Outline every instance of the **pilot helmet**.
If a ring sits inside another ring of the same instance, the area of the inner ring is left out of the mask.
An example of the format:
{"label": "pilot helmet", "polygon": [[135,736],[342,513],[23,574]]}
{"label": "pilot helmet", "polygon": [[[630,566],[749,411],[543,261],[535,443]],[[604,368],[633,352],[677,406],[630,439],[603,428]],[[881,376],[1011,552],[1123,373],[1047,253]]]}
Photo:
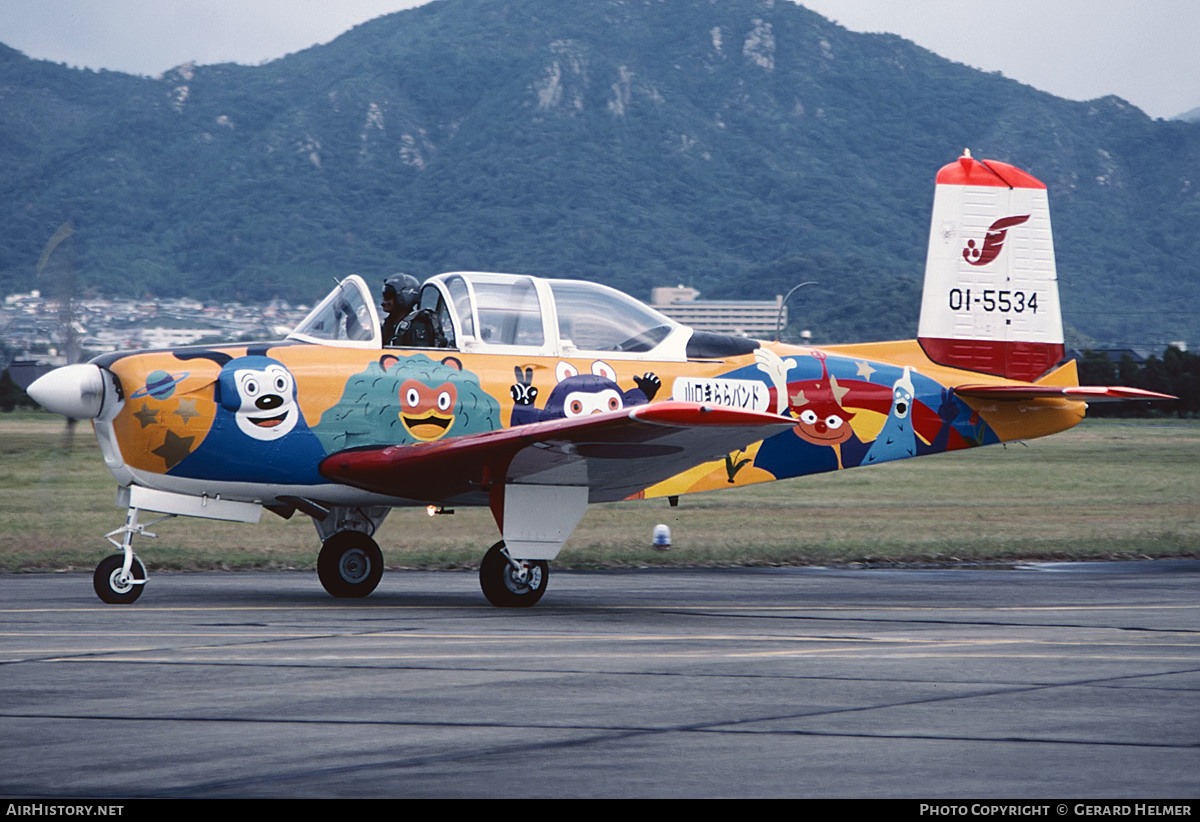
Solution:
{"label": "pilot helmet", "polygon": [[408,274],[398,273],[387,278],[383,285],[383,296],[386,297],[389,293],[393,294],[403,310],[407,311],[414,307],[418,298],[420,285],[416,278]]}

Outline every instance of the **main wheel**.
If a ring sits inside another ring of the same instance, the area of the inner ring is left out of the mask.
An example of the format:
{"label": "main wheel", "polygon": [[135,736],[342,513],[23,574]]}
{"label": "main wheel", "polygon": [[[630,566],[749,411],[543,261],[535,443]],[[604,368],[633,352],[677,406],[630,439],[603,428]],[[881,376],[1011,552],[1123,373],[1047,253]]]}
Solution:
{"label": "main wheel", "polygon": [[93,575],[94,590],[102,601],[109,604],[129,604],[136,601],[143,591],[144,583],[136,583],[132,580],[146,580],[146,575],[144,567],[140,560],[135,556],[132,561],[129,578],[123,577],[124,554],[115,554],[107,557],[98,564]]}
{"label": "main wheel", "polygon": [[546,589],[549,575],[548,564],[542,560],[522,560],[518,562],[520,568],[514,568],[504,548],[504,542],[500,541],[490,548],[483,558],[480,568],[480,582],[483,593],[490,603],[498,607],[531,607],[541,599]]}
{"label": "main wheel", "polygon": [[326,591],[334,597],[345,598],[365,597],[375,589],[381,579],[383,571],[383,557],[378,545],[372,538],[361,532],[348,530],[337,533],[324,542],[318,558],[318,576]]}

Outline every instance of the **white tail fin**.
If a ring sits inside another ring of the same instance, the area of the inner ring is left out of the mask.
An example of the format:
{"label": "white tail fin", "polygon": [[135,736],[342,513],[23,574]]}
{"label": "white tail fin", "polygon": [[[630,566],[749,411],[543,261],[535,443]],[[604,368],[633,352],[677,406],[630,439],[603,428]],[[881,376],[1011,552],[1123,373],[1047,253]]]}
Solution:
{"label": "white tail fin", "polygon": [[1055,262],[1046,186],[1034,177],[1010,165],[991,160],[977,161],[967,151],[959,160],[942,168],[937,176],[918,337],[928,357],[941,364],[1032,382],[1060,362],[1064,351]]}

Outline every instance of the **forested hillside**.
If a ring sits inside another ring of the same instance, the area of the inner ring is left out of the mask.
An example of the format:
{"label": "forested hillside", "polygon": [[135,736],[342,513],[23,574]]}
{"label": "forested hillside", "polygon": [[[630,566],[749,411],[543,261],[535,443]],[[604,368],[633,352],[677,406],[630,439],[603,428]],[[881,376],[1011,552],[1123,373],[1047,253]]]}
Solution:
{"label": "forested hillside", "polygon": [[852,33],[797,5],[769,0],[590,0],[442,0],[360,25],[334,41],[261,66],[180,67],[157,79],[71,69],[0,49],[0,294],[30,289],[42,247],[64,221],[73,221],[73,259],[82,292],[312,300],[339,274],[360,273],[372,280],[399,268],[421,276],[452,269],[504,270],[601,280],[646,299],[651,285],[691,284],[709,298],[766,298],[813,279],[792,311],[820,342],[914,334],[934,174],[963,150],[1017,164],[1050,187],[1066,321],[1076,344],[1159,345],[1178,340],[1200,345],[1200,123],[1154,121],[1116,97],[1078,104],[941,58],[898,37]]}

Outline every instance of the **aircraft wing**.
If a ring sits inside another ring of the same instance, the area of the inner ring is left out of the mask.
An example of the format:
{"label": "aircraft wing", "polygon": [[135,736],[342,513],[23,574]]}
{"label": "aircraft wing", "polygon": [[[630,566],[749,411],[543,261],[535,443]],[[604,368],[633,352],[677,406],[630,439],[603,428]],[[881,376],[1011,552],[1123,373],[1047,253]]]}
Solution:
{"label": "aircraft wing", "polygon": [[1027,385],[965,385],[956,387],[954,391],[959,397],[1005,401],[1018,401],[1041,398],[1059,398],[1089,402],[1116,401],[1153,401],[1176,400],[1175,396],[1135,388],[1119,386],[1060,386],[1031,384]]}
{"label": "aircraft wing", "polygon": [[487,503],[490,486],[499,483],[587,486],[591,503],[625,499],[649,486],[699,464],[716,459],[795,425],[793,420],[772,414],[672,401],[589,416],[535,423],[429,443],[347,449],[324,458],[319,471],[329,479],[381,494],[432,503],[450,504]]}

